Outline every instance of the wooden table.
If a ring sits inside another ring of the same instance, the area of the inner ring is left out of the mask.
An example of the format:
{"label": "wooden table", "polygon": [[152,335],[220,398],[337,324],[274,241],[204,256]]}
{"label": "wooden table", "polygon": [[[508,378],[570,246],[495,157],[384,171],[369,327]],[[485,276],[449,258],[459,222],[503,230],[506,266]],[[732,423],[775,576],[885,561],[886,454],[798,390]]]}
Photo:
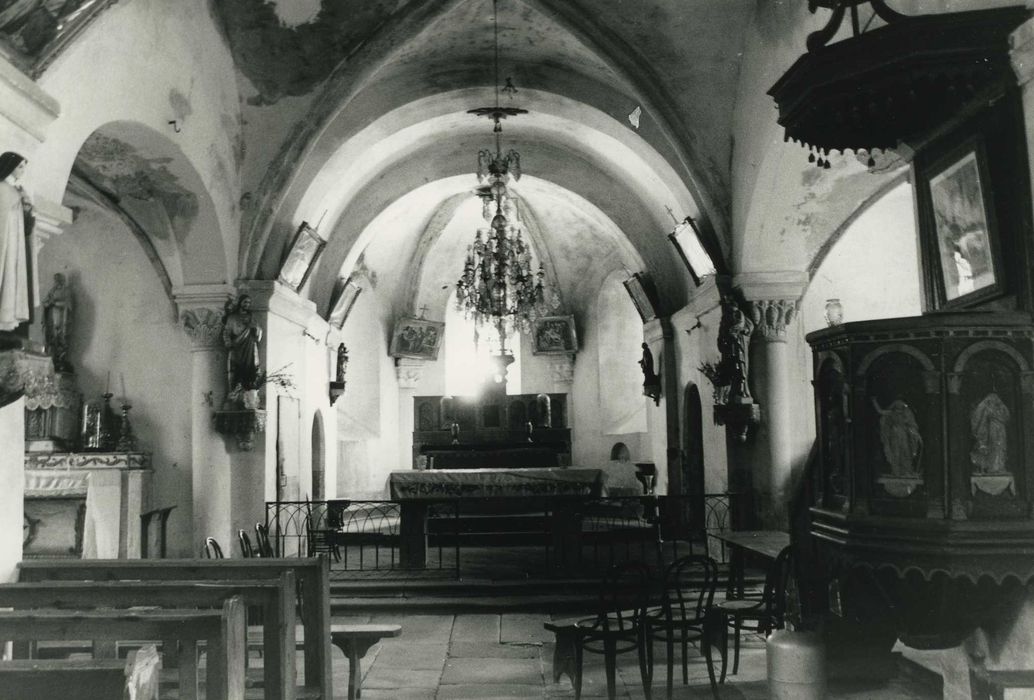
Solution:
{"label": "wooden table", "polygon": [[744,597],[744,564],[747,556],[763,560],[767,563],[775,560],[779,553],[791,543],[789,534],[782,531],[761,530],[757,531],[732,531],[709,534],[730,548],[730,557],[728,597]]}

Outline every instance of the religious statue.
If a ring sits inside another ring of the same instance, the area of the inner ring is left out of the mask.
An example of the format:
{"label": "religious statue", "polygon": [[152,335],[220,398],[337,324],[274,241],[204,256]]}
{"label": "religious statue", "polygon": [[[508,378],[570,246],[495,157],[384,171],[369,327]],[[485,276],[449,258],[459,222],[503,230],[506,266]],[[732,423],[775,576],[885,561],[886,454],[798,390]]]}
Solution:
{"label": "religious statue", "polygon": [[970,418],[972,434],[976,444],[970,454],[972,464],[983,474],[1008,474],[1007,463],[1008,447],[1007,427],[1011,417],[1010,411],[997,393],[992,391],[974,407]]}
{"label": "religious statue", "polygon": [[922,452],[923,442],[914,413],[907,403],[900,398],[895,399],[886,410],[880,406],[874,396],[872,402],[874,408],[880,416],[880,437],[885,458],[890,466],[892,475],[900,477],[917,477],[917,466]]}
{"label": "religious statue", "polygon": [[55,273],[54,278],[54,285],[43,300],[44,316],[44,334],[48,352],[53,360],[55,370],[59,372],[69,372],[73,370],[68,359],[69,337],[74,311],[74,295],[63,273]]}
{"label": "religious statue", "polygon": [[25,169],[27,161],[19,154],[5,151],[0,157],[0,331],[11,331],[30,318],[28,255],[27,234],[31,232],[31,202],[18,183]]}
{"label": "religious statue", "polygon": [[344,343],[340,343],[337,351],[336,374],[336,382],[345,383],[345,377],[348,361],[348,353]]}
{"label": "religious statue", "polygon": [[245,294],[240,296],[234,305],[233,300],[227,302],[222,339],[227,351],[227,377],[229,397],[234,398],[244,391],[259,389],[260,370],[259,345],[262,338],[262,331],[254,321],[251,310],[251,297]]}
{"label": "religious statue", "polygon": [[723,362],[727,363],[729,371],[728,403],[753,403],[748,385],[749,373],[749,352],[750,340],[755,327],[754,322],[743,312],[735,301],[727,297],[723,301],[723,314],[719,331],[718,345],[721,352]]}
{"label": "religious statue", "polygon": [[652,353],[647,343],[643,342],[642,347],[643,352],[641,360],[638,363],[642,370],[644,378],[643,387],[643,394],[653,399],[658,406],[661,392],[660,376],[654,371],[654,361]]}

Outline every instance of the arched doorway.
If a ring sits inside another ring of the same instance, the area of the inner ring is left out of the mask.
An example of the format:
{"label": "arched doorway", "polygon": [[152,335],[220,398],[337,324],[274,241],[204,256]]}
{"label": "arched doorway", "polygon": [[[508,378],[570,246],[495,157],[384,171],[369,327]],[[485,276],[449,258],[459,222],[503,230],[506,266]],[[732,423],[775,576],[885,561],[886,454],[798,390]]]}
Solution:
{"label": "arched doorway", "polygon": [[313,419],[311,439],[312,481],[311,480],[312,493],[311,500],[316,501],[322,501],[326,498],[325,475],[325,455],[323,423],[321,414],[317,411]]}
{"label": "arched doorway", "polygon": [[[699,389],[694,383],[689,382],[684,391],[684,403],[682,439],[682,447],[683,455],[680,488],[680,494],[701,497],[705,492],[703,429],[703,417],[702,404]],[[704,528],[704,509],[695,505],[690,510],[692,521],[689,525],[695,530]]]}

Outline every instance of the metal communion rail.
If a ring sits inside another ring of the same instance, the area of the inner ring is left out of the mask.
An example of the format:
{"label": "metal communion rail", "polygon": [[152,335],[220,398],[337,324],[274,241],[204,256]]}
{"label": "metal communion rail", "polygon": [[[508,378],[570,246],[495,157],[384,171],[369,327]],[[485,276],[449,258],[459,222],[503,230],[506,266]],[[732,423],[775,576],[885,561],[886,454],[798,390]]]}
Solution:
{"label": "metal communion rail", "polygon": [[[267,502],[265,519],[277,556],[300,557],[326,554],[332,562],[332,575],[342,579],[362,572],[399,574],[417,571],[457,577],[484,570],[496,576],[561,575],[595,575],[616,562],[638,560],[658,568],[687,553],[706,552],[723,562],[726,554],[706,534],[737,529],[742,511],[742,494],[723,493],[691,496],[616,497],[503,502],[491,500],[451,498],[428,502],[426,521],[417,524],[416,536],[403,523],[403,505],[397,501],[340,499],[324,501]],[[422,566],[404,565],[405,537],[424,538]]]}

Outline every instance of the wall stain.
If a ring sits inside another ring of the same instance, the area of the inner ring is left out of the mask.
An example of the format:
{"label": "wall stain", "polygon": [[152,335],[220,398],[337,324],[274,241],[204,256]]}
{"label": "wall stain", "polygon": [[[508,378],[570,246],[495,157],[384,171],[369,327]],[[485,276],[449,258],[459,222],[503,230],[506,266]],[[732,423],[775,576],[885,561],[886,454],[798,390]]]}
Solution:
{"label": "wall stain", "polygon": [[[181,185],[178,179],[168,168],[171,158],[149,158],[140,154],[135,147],[121,140],[95,132],[84,143],[76,159],[75,167],[80,168],[92,182],[112,193],[119,198],[130,198],[162,205],[178,237],[183,237],[199,213],[199,203],[196,195]],[[162,235],[159,230],[151,234]]]}
{"label": "wall stain", "polygon": [[275,5],[268,0],[223,0],[215,5],[222,20],[236,65],[259,92],[247,101],[254,105],[274,104],[283,97],[305,95],[326,79],[336,67],[382,24],[399,5],[398,0],[321,0],[320,10],[313,21],[290,27],[284,25],[277,14]]}

